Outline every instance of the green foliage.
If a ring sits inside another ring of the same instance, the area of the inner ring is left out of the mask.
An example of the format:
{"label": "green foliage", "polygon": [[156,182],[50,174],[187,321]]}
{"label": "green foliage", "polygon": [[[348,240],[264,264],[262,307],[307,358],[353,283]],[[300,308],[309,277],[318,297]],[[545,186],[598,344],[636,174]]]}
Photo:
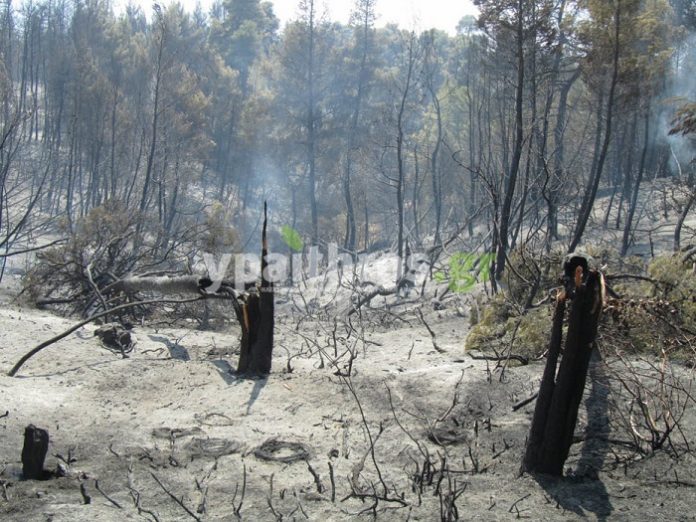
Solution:
{"label": "green foliage", "polygon": [[260,53],[268,48],[278,27],[278,20],[273,12],[272,5],[265,5],[258,0],[223,0],[225,10],[223,18],[214,29],[212,38],[221,53],[223,53],[228,64],[241,73],[243,83],[247,80],[249,70]]}
{"label": "green foliage", "polygon": [[304,247],[304,243],[299,232],[289,226],[285,225],[281,229],[281,235],[283,240],[290,249],[296,252],[301,252]]}
{"label": "green foliage", "polygon": [[471,330],[466,340],[466,349],[489,352],[503,353],[512,346],[513,353],[531,358],[540,356],[548,347],[551,325],[551,306],[546,306],[534,309],[521,314],[516,312],[514,307],[510,303],[501,293],[490,301],[484,309],[480,320]]}
{"label": "green foliage", "polygon": [[438,283],[442,283],[449,282],[448,286],[451,291],[457,293],[465,293],[471,291],[477,283],[489,281],[491,264],[494,258],[494,253],[477,254],[473,253],[456,253],[450,257],[447,270],[435,272],[433,276]]}
{"label": "green foliage", "polygon": [[[663,88],[665,76],[669,74],[669,70],[674,49],[672,45],[676,37],[672,22],[673,12],[667,0],[655,0],[651,2],[644,2],[640,0],[625,0],[619,5],[620,23],[619,48],[620,55],[619,70],[619,81],[622,101],[632,107],[638,106],[647,95],[653,95]],[[583,67],[583,71],[588,77],[588,85],[604,89],[603,85],[595,80],[611,62],[615,45],[614,28],[617,3],[603,0],[589,0],[587,4],[589,16],[579,24],[579,36],[584,41],[590,43]]]}
{"label": "green foliage", "polygon": [[469,334],[466,340],[466,349],[473,349],[480,350],[487,349],[491,343],[496,342],[505,335],[505,327],[507,320],[511,317],[512,313],[511,307],[501,294],[498,294],[486,305],[481,313],[478,321]]}
{"label": "green foliage", "polygon": [[696,275],[691,266],[682,259],[680,255],[667,255],[654,258],[646,267],[647,276],[653,281],[628,280],[621,285],[616,285],[615,290],[619,291],[623,299],[612,301],[606,311],[602,327],[605,344],[609,345],[628,353],[640,353],[660,356],[664,351],[670,358],[694,363],[694,355],[692,347],[696,330],[696,303],[693,296],[696,295]]}
{"label": "green foliage", "polygon": [[[554,250],[548,255],[540,255],[528,249],[517,248],[508,253],[509,265],[505,275],[506,291],[509,298],[519,306],[524,306],[529,300],[536,301],[546,294],[550,288],[558,286],[558,279],[565,254],[560,250]],[[535,294],[530,296],[531,291]]]}
{"label": "green foliage", "polygon": [[552,307],[547,305],[530,310],[519,318],[519,325],[514,346],[514,352],[523,355],[531,357],[537,357],[544,353],[548,347],[551,333],[552,313]]}
{"label": "green foliage", "polygon": [[[691,348],[696,330],[696,276],[692,265],[677,255],[660,256],[646,264],[637,258],[620,258],[614,250],[588,247],[587,251],[593,255],[595,262],[603,261],[613,290],[621,295],[621,299],[611,299],[607,302],[600,326],[603,350],[660,356],[663,351],[671,358],[693,363],[694,355]],[[548,346],[552,317],[552,306],[547,304],[525,311],[513,297],[523,295],[523,284],[508,288],[507,295],[498,294],[484,307],[479,320],[472,328],[466,342],[466,349],[504,353],[512,345],[512,353],[533,357],[542,354]],[[618,273],[630,276],[620,279],[616,285],[610,275]],[[553,273],[557,278],[559,269],[552,269],[544,284],[548,283]],[[541,286],[544,292],[557,283],[553,282],[548,286]]]}
{"label": "green foliage", "polygon": [[678,310],[678,320],[690,330],[696,330],[696,284],[696,272],[691,264],[682,259],[680,255],[671,255],[656,257],[648,266],[648,274],[653,278],[663,283],[663,289],[662,296],[672,305],[672,309]]}

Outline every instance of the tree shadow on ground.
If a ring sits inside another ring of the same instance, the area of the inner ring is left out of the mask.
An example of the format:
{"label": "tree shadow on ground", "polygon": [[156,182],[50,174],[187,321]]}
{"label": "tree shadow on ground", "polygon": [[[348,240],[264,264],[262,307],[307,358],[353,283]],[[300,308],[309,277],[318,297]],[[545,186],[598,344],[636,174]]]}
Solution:
{"label": "tree shadow on ground", "polygon": [[227,360],[223,359],[217,359],[211,361],[226,384],[230,385],[238,383],[242,379],[237,375],[236,375],[235,371]]}
{"label": "tree shadow on ground", "polygon": [[262,390],[268,382],[268,377],[251,377],[236,373],[228,361],[223,359],[219,359],[211,361],[226,384],[231,385],[236,385],[249,380],[254,381],[254,385],[251,391],[249,399],[247,403],[246,412],[247,416],[250,412],[251,408],[260,395]]}
{"label": "tree shadow on ground", "polygon": [[599,472],[602,468],[609,449],[608,441],[610,428],[608,410],[609,384],[604,364],[598,351],[594,348],[589,369],[591,388],[585,403],[588,414],[588,422],[585,432],[584,441],[576,467],[571,476],[559,479],[540,475],[535,477],[540,486],[557,502],[558,506],[583,517],[590,511],[600,520],[606,520],[611,516],[613,509],[606,487],[599,477]]}
{"label": "tree shadow on ground", "polygon": [[187,361],[191,360],[188,350],[184,347],[178,342],[172,342],[169,338],[164,336],[158,335],[149,334],[148,336],[150,340],[157,342],[163,343],[169,351],[171,358],[176,360]]}
{"label": "tree shadow on ground", "polygon": [[268,377],[264,377],[260,378],[254,378],[255,382],[251,392],[249,400],[247,404],[246,414],[249,415],[252,406],[260,395],[262,389],[264,388],[268,381]]}
{"label": "tree shadow on ground", "polygon": [[609,496],[604,484],[601,480],[582,477],[569,477],[559,478],[539,475],[535,477],[538,484],[557,502],[557,507],[574,513],[580,517],[585,518],[588,512],[594,514],[599,521],[609,520],[613,511]]}

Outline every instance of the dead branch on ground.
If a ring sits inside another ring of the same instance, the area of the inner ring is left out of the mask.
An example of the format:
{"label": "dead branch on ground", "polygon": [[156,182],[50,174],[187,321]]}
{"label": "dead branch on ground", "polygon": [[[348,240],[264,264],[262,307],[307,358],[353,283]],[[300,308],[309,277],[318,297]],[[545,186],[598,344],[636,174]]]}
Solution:
{"label": "dead branch on ground", "polygon": [[431,339],[433,347],[437,352],[442,354],[448,352],[443,349],[437,344],[436,339],[436,335],[435,333],[425,319],[420,308],[418,308],[417,313],[421,322],[430,334]]}
{"label": "dead branch on ground", "polygon": [[127,303],[97,314],[84,320],[79,322],[63,332],[41,343],[26,354],[18,361],[8,373],[8,376],[13,377],[26,362],[32,357],[47,347],[68,336],[89,323],[121,310],[133,307],[154,304],[179,303],[188,303],[202,300],[206,298],[204,295],[193,299],[175,300],[160,299]]}
{"label": "dead branch on ground", "polygon": [[385,297],[397,294],[399,288],[396,284],[388,287],[380,285],[378,285],[368,292],[359,297],[357,302],[348,313],[349,316],[354,314],[364,306],[370,303],[376,296],[383,296]]}
{"label": "dead branch on ground", "polygon": [[157,483],[166,494],[177,504],[192,518],[198,522],[201,522],[202,519],[198,516],[185,505],[183,501],[183,497],[180,499],[170,491],[154,473],[150,471],[150,474]]}
{"label": "dead branch on ground", "polygon": [[[353,397],[358,408],[364,429],[369,441],[369,448],[362,460],[362,464],[354,468],[352,476],[350,480],[351,492],[340,501],[343,502],[351,498],[356,498],[364,502],[367,500],[372,500],[372,505],[366,510],[375,513],[380,502],[394,503],[404,507],[409,504],[404,500],[403,495],[394,495],[390,494],[390,489],[384,478],[376,455],[375,446],[377,441],[384,431],[384,426],[380,422],[378,434],[374,435],[371,430],[361,403],[350,377],[341,376],[341,379],[346,386]],[[368,481],[371,491],[367,491],[358,485],[358,479],[364,466],[364,460],[369,453],[372,463],[378,478],[379,485],[373,483]]]}

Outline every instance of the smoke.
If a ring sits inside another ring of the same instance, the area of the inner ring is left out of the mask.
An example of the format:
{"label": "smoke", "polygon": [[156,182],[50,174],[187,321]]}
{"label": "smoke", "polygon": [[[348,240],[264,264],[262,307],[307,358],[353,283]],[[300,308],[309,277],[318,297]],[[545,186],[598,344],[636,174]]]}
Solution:
{"label": "smoke", "polygon": [[669,135],[675,113],[680,106],[687,102],[696,102],[696,33],[690,33],[677,49],[673,58],[672,83],[669,93],[667,110],[662,113],[661,124],[664,130],[663,135],[673,154],[672,164],[676,173],[678,170],[675,159],[680,163],[682,170],[696,160],[696,151],[692,137],[679,134]]}

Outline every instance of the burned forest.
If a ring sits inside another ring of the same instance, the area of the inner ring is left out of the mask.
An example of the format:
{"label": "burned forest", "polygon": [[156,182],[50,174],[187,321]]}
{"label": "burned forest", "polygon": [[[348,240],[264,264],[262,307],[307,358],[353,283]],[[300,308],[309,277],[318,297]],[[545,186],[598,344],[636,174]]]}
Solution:
{"label": "burned forest", "polygon": [[0,0],[0,521],[460,520],[693,520],[696,516],[696,0],[214,0],[161,2],[93,0]]}

